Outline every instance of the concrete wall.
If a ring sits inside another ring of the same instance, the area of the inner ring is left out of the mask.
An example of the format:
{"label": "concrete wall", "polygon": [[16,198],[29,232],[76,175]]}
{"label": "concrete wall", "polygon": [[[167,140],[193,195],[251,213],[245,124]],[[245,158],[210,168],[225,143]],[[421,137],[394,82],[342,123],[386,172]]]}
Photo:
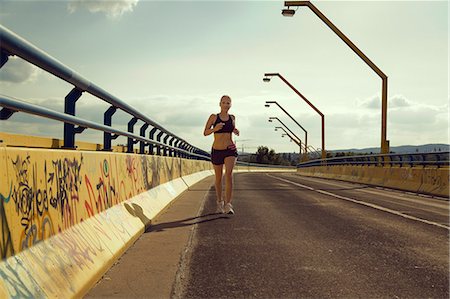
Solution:
{"label": "concrete wall", "polygon": [[403,167],[389,166],[385,167],[377,166],[362,166],[346,165],[344,166],[320,166],[314,167],[298,168],[297,173],[303,175],[307,176],[328,178],[379,186],[432,195],[445,197],[449,197],[449,168],[425,167]]}
{"label": "concrete wall", "polygon": [[0,252],[3,260],[0,264],[0,298],[11,297],[57,297],[68,298],[84,294],[111,265],[136,239],[144,230],[146,225],[173,199],[187,188],[184,179],[192,183],[212,174],[210,162],[155,156],[115,153],[14,148],[2,147],[0,151],[0,212],[2,236],[0,240]]}

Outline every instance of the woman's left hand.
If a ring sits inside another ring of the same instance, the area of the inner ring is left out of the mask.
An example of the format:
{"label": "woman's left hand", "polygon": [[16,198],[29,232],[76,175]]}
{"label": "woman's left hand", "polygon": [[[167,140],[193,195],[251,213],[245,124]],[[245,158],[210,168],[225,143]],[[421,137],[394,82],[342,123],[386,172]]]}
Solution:
{"label": "woman's left hand", "polygon": [[236,128],[234,128],[233,133],[238,136],[239,136],[240,133],[238,129]]}

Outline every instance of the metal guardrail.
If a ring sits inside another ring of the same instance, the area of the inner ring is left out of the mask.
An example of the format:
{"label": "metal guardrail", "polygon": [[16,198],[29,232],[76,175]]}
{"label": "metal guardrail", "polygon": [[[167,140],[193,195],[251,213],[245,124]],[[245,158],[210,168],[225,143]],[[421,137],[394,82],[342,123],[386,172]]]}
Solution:
{"label": "metal guardrail", "polygon": [[404,154],[386,154],[370,155],[348,156],[339,157],[324,159],[319,159],[297,164],[298,168],[317,166],[346,165],[368,165],[387,166],[385,165],[394,166],[410,166],[408,167],[417,166],[424,166],[449,167],[449,151],[445,152],[414,153]]}
{"label": "metal guardrail", "polygon": [[8,98],[9,97],[0,96],[0,106],[13,110],[43,117],[79,126],[80,130],[83,130],[89,128],[113,134],[117,136],[125,136],[145,143],[154,145],[174,152],[176,156],[181,156],[181,154],[192,157],[209,160],[209,158],[204,156],[173,147],[157,141],[151,140],[135,134],[116,129],[87,120],[69,115],[36,105]]}
{"label": "metal guardrail", "polygon": [[[63,118],[55,111],[49,110],[36,110],[37,106],[27,106],[29,113],[40,112],[41,116],[53,118],[58,115],[60,121],[64,121],[64,148],[75,149],[75,135],[83,132],[86,127],[98,129],[104,132],[103,150],[111,151],[111,141],[121,135],[128,137],[127,152],[134,152],[133,145],[140,141],[139,153],[145,153],[145,146],[150,145],[150,153],[153,153],[156,145],[156,154],[167,155],[171,156],[177,153],[186,158],[197,158],[202,157],[209,160],[210,154],[188,143],[188,142],[167,130],[131,106],[97,86],[51,56],[6,28],[0,25],[0,68],[7,63],[9,56],[17,56],[75,86],[65,98],[65,114],[68,118]],[[97,124],[75,117],[76,102],[84,92],[88,93],[112,105],[104,113],[104,125]],[[13,100],[7,97],[2,97],[3,108],[0,112],[0,120],[6,120],[14,113],[20,111],[19,107],[25,107],[23,102]],[[128,133],[111,128],[113,115],[119,109],[133,116],[128,123]],[[139,119],[144,122],[140,129],[140,135],[134,135],[134,126]],[[149,139],[145,138],[146,132],[149,126],[153,127],[149,133]],[[82,123],[90,125],[83,127]],[[4,106],[8,103],[8,107]]]}

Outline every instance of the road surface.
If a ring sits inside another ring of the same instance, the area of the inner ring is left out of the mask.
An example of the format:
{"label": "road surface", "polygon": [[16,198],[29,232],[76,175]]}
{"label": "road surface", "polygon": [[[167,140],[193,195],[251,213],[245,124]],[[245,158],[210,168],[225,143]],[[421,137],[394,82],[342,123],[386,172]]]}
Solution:
{"label": "road surface", "polygon": [[[325,298],[329,297],[362,298],[386,297],[393,298],[449,298],[448,202],[399,192],[376,189],[363,185],[301,177],[295,174],[268,174],[242,173],[235,176],[235,216],[207,222],[198,225],[195,235],[194,247],[190,258],[181,298],[297,298],[302,297]],[[214,211],[214,200],[212,192],[203,213],[207,214]]]}

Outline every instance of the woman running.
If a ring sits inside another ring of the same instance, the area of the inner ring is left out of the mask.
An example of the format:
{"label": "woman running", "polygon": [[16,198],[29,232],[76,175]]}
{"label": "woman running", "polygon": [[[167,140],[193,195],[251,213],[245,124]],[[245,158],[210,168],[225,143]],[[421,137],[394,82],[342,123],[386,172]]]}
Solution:
{"label": "woman running", "polygon": [[[232,172],[238,155],[236,146],[232,140],[231,132],[239,136],[239,131],[235,126],[235,117],[227,113],[231,107],[231,98],[225,94],[220,101],[221,112],[217,114],[212,114],[207,121],[204,131],[204,137],[214,133],[214,140],[211,152],[211,159],[215,172],[215,185],[217,200],[217,212],[220,213],[235,214],[231,203],[232,199]],[[223,166],[225,163],[225,202],[222,198],[222,186]]]}

